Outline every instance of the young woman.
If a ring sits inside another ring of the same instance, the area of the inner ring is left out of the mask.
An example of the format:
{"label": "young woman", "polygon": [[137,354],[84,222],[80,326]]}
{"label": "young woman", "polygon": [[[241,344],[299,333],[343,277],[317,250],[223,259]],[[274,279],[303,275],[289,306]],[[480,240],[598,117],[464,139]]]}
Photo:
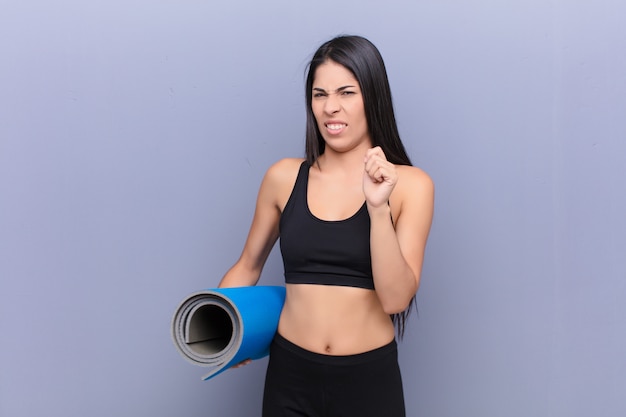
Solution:
{"label": "young woman", "polygon": [[287,295],[271,350],[265,385],[263,416],[399,417],[405,415],[401,377],[398,366],[394,321],[401,335],[409,307],[419,287],[424,251],[432,220],[434,193],[433,183],[425,172],[412,166],[399,137],[384,63],[376,47],[366,39],[356,36],[341,36],[324,43],[317,51],[309,64],[306,85],[306,159],[283,159],[269,168],[261,185],[251,228],[241,256],[220,282],[220,287],[256,285],[270,250],[279,237],[284,266]]}

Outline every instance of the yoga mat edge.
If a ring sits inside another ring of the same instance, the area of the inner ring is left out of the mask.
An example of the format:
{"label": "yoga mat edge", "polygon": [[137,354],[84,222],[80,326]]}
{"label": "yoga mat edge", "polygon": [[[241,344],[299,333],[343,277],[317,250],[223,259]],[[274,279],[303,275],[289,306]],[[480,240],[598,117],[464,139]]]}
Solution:
{"label": "yoga mat edge", "polygon": [[206,381],[216,376],[238,363],[248,358],[255,360],[269,355],[269,346],[275,334],[285,298],[285,288],[280,286],[250,286],[241,287],[205,289],[189,295],[180,304],[172,317],[171,332],[174,345],[184,358],[195,365],[214,368],[201,378]]}

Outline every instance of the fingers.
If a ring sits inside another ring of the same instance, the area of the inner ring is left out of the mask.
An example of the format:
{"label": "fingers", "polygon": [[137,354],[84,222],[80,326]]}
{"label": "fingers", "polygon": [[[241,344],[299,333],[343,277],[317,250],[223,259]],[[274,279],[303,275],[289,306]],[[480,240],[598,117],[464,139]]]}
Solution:
{"label": "fingers", "polygon": [[244,366],[250,363],[251,363],[251,359],[247,359],[237,364],[232,366],[232,368],[239,368]]}
{"label": "fingers", "polygon": [[373,182],[378,183],[385,181],[395,183],[396,177],[396,173],[395,166],[387,160],[380,146],[367,150],[364,160],[366,172]]}

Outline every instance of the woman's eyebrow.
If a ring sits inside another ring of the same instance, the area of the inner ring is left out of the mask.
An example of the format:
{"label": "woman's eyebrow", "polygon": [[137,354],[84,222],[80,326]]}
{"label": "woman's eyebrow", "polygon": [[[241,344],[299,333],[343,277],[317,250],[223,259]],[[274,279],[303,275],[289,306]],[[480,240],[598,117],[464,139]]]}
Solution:
{"label": "woman's eyebrow", "polygon": [[[347,85],[345,86],[340,86],[342,87],[337,88],[335,92],[338,93],[345,90],[349,88],[355,88],[355,86],[351,85]],[[324,93],[328,93],[323,88],[317,87],[313,87],[313,91],[323,92]]]}

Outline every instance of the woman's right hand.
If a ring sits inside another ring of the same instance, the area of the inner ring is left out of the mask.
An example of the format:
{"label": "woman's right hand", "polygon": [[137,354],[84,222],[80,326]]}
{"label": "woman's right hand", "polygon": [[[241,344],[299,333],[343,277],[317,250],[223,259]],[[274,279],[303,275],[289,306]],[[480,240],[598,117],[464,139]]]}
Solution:
{"label": "woman's right hand", "polygon": [[251,363],[252,360],[251,359],[247,359],[245,360],[244,360],[235,365],[232,366],[232,368],[239,368],[244,366],[250,363]]}

